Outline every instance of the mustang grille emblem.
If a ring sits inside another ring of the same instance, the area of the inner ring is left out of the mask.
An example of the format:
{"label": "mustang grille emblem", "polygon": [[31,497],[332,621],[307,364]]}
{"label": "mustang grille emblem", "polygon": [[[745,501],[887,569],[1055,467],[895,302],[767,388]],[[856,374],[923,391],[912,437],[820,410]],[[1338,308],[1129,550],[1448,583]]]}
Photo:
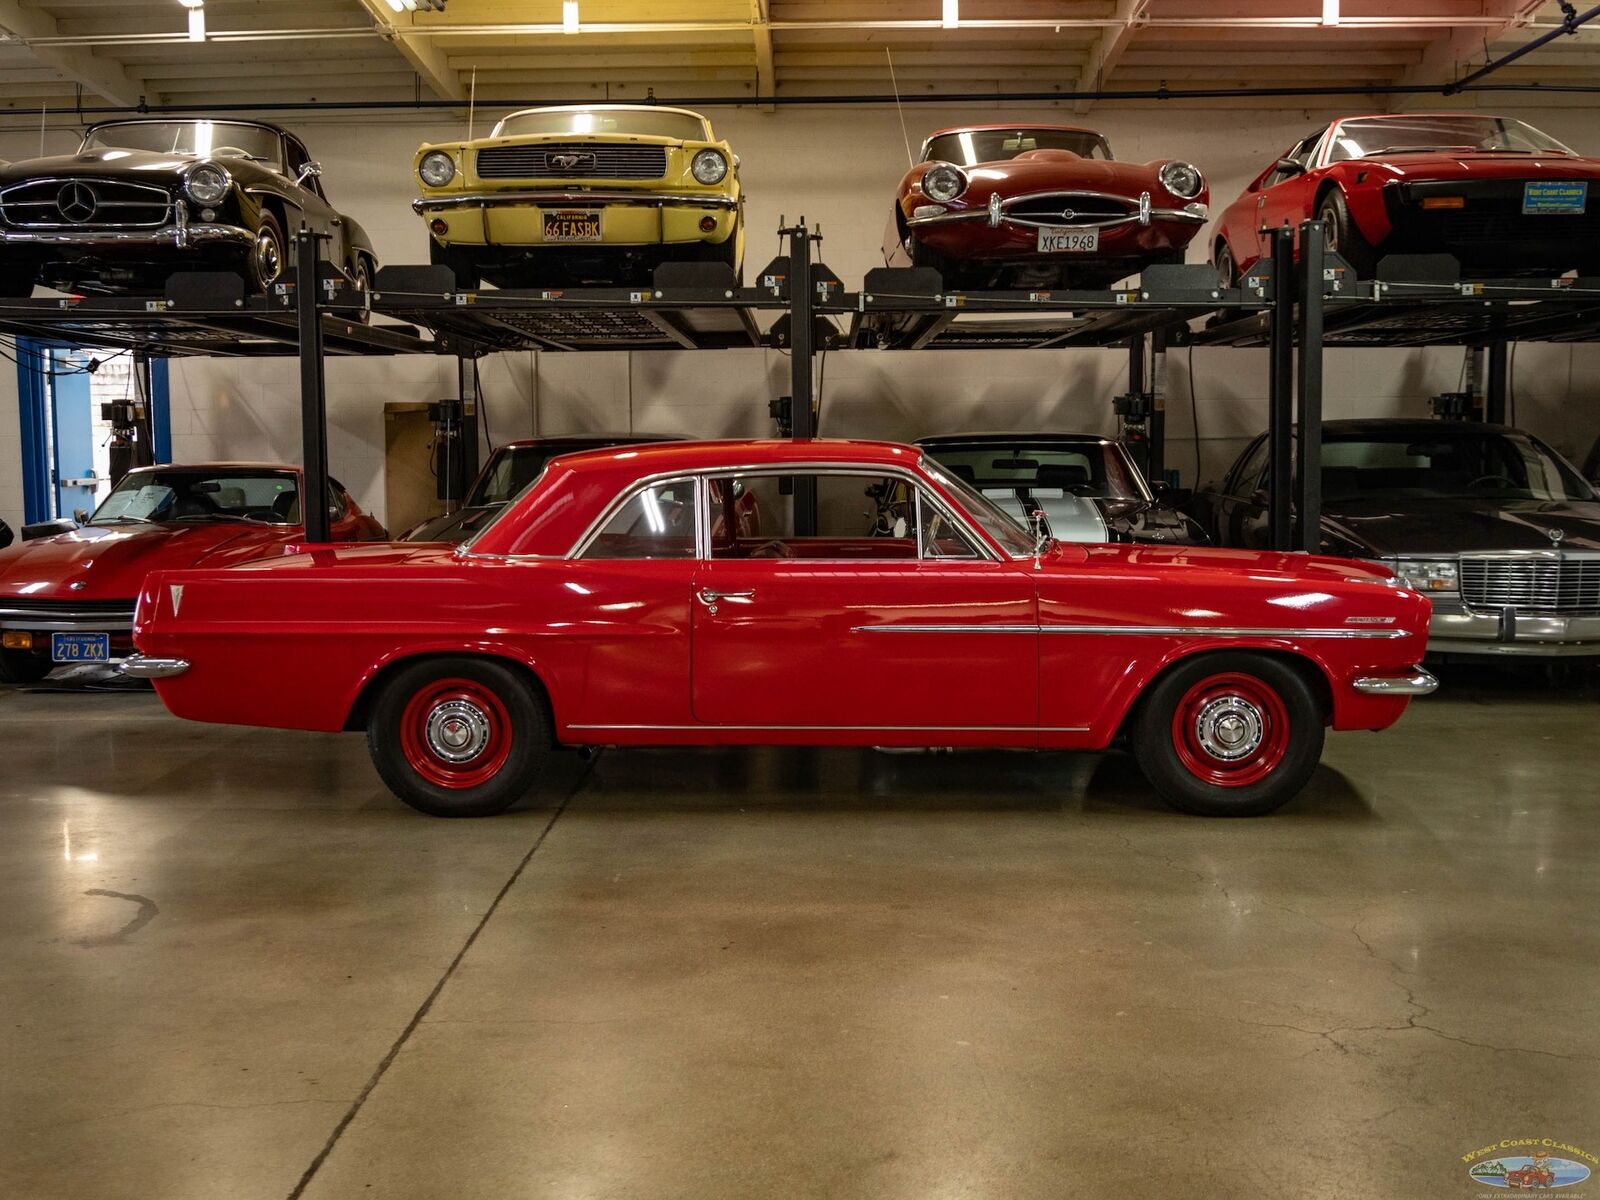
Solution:
{"label": "mustang grille emblem", "polygon": [[95,214],[99,205],[98,195],[92,187],[85,183],[74,181],[63,185],[57,196],[57,206],[61,214],[66,220],[80,224],[89,221]]}
{"label": "mustang grille emblem", "polygon": [[586,152],[567,152],[550,155],[548,159],[549,164],[556,169],[563,171],[575,171],[581,168],[591,168],[597,165],[597,159],[595,154]]}

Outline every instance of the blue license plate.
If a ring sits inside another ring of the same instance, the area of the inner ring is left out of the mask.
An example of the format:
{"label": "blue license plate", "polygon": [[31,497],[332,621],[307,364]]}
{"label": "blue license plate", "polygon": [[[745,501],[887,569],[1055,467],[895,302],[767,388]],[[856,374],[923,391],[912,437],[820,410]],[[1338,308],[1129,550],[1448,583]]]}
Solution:
{"label": "blue license plate", "polygon": [[106,633],[58,633],[52,633],[52,660],[57,663],[106,662],[110,656],[110,635]]}
{"label": "blue license plate", "polygon": [[1582,214],[1586,212],[1587,182],[1553,182],[1531,181],[1525,183],[1522,210],[1524,214]]}

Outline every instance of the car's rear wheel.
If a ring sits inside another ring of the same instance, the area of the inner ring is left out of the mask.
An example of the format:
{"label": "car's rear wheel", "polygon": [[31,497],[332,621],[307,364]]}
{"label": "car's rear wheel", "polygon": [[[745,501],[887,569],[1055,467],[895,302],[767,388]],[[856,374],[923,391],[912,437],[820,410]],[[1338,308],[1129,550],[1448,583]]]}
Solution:
{"label": "car's rear wheel", "polygon": [[1355,224],[1342,191],[1334,188],[1324,196],[1317,209],[1317,219],[1324,224],[1326,249],[1338,253],[1356,273],[1357,278],[1370,279],[1376,276],[1377,252]]}
{"label": "car's rear wheel", "polygon": [[14,685],[27,685],[42,681],[53,670],[53,663],[47,656],[27,651],[9,650],[0,650],[0,683]]}
{"label": "car's rear wheel", "polygon": [[484,659],[447,657],[427,659],[402,669],[384,685],[372,709],[368,725],[369,750],[381,778],[399,798],[420,811],[440,817],[485,816],[504,811],[524,795],[544,772],[551,745],[550,720],[544,701],[514,668]]}
{"label": "car's rear wheel", "polygon": [[271,212],[262,212],[251,251],[249,265],[250,282],[257,293],[269,294],[274,286],[283,279],[287,266],[287,246],[283,232],[276,217]]}
{"label": "car's rear wheel", "polygon": [[1278,809],[1301,790],[1319,763],[1326,726],[1318,699],[1302,673],[1280,660],[1257,653],[1206,654],[1181,663],[1161,677],[1143,700],[1133,730],[1132,748],[1147,778],[1174,808],[1201,816],[1254,816]]}

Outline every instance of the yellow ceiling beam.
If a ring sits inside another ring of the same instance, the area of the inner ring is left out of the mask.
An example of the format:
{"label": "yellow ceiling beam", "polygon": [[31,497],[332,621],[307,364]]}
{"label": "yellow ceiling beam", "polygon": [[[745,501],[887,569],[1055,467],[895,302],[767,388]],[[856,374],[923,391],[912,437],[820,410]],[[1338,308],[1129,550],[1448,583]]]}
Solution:
{"label": "yellow ceiling beam", "polygon": [[445,53],[437,43],[419,37],[407,30],[415,26],[413,14],[405,14],[406,26],[400,24],[401,15],[394,12],[384,0],[360,0],[363,7],[372,18],[381,36],[395,47],[431,91],[441,99],[463,101],[468,97],[459,72],[452,68]]}

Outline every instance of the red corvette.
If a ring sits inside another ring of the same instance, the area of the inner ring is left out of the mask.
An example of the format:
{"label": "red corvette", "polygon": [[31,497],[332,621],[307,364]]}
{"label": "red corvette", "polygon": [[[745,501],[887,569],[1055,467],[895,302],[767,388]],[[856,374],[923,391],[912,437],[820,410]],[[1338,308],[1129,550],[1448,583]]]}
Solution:
{"label": "red corvette", "polygon": [[1158,160],[1144,164],[1114,162],[1104,135],[1074,126],[968,126],[936,132],[923,144],[922,161],[903,177],[883,245],[887,265],[933,266],[950,286],[1104,287],[1155,262],[1182,262],[1185,249],[1207,219],[1208,192],[1199,170],[1184,161]]}
{"label": "red corvette", "polygon": [[1214,235],[1211,259],[1230,286],[1268,252],[1265,230],[1316,218],[1327,224],[1327,241],[1363,279],[1372,277],[1382,256],[1399,253],[1450,253],[1460,261],[1464,274],[1493,277],[1556,276],[1575,268],[1583,275],[1600,274],[1600,194],[1600,159],[1582,157],[1535,128],[1511,118],[1462,113],[1349,116],[1313,132],[1265,170],[1223,213]]}
{"label": "red corvette", "polygon": [[[0,552],[0,683],[26,684],[43,679],[56,664],[120,660],[132,650],[133,607],[146,574],[153,569],[212,565],[223,566],[281,553],[304,536],[300,513],[301,473],[297,467],[237,464],[147,467],[129,473],[109,494],[86,525],[71,532],[19,544]],[[381,525],[363,511],[343,488],[335,484],[330,499],[333,536],[339,540],[379,540],[387,536]]]}
{"label": "red corvette", "polygon": [[[407,544],[319,549],[235,568],[154,572],[141,592],[128,674],[151,679],[171,712],[195,720],[324,731],[365,730],[378,773],[401,799],[432,815],[487,815],[512,805],[542,773],[551,749],[563,745],[801,744],[1102,749],[1125,737],[1157,789],[1180,809],[1226,816],[1267,812],[1296,794],[1318,763],[1326,729],[1384,729],[1435,682],[1415,665],[1424,651],[1430,604],[1379,566],[1288,554],[1127,545],[1038,544],[989,500],[910,446],[836,441],[668,443],[563,456],[465,547]],[[764,532],[745,538],[729,511],[740,489],[760,496]],[[793,530],[791,496],[816,495],[815,530]]]}

